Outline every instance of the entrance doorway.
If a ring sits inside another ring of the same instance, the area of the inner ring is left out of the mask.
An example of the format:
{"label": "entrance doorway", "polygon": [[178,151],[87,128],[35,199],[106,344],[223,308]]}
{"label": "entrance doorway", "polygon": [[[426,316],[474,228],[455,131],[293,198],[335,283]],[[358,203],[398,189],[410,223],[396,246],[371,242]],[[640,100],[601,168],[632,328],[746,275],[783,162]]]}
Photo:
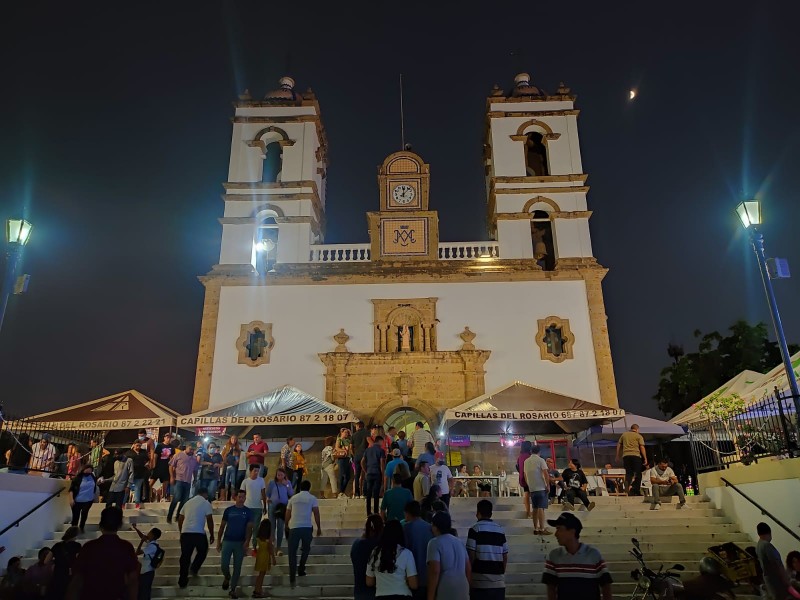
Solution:
{"label": "entrance doorway", "polygon": [[408,440],[414,432],[416,428],[415,426],[416,422],[422,422],[429,430],[430,428],[425,417],[413,409],[404,408],[395,412],[388,416],[384,425],[384,430],[388,431],[389,427],[396,427],[398,431],[405,431]]}
{"label": "entrance doorway", "polygon": [[569,441],[562,439],[549,440],[539,439],[536,442],[541,448],[540,456],[545,459],[549,458],[553,458],[555,464],[555,468],[560,471],[566,469],[571,456],[570,457]]}

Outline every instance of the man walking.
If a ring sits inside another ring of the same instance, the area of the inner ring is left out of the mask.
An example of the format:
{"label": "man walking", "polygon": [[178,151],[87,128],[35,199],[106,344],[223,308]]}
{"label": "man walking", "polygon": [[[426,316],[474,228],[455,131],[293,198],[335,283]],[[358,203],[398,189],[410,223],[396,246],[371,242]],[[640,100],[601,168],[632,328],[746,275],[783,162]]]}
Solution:
{"label": "man walking", "polygon": [[[227,591],[230,587],[229,598],[238,599],[236,591],[241,571],[244,554],[248,547],[254,526],[250,510],[245,505],[245,490],[238,490],[235,499],[235,505],[227,507],[223,514],[222,520],[217,537],[217,551],[221,553],[221,566],[224,579],[222,589]],[[230,571],[230,562],[233,556],[233,575]]]}
{"label": "man walking", "polygon": [[295,445],[293,436],[286,439],[286,444],[281,448],[279,458],[279,464],[286,472],[287,480],[291,482],[294,480],[294,451]]}
{"label": "man walking", "polygon": [[414,555],[418,575],[418,588],[412,591],[414,600],[427,600],[427,550],[428,544],[433,537],[431,526],[421,518],[421,504],[416,501],[411,501],[405,505],[405,523],[404,527],[405,539],[405,545]]}
{"label": "man walking", "polygon": [[[193,577],[197,575],[207,555],[209,543],[214,544],[214,527],[212,506],[208,499],[208,490],[201,486],[194,497],[189,499],[179,511],[177,519],[180,536],[180,544],[181,548],[179,577],[178,584],[180,588],[185,588],[188,584],[188,579],[190,571]],[[207,525],[210,539],[206,536],[205,529]],[[192,562],[192,555],[195,551],[196,555]]]}
{"label": "man walking", "polygon": [[524,477],[529,489],[532,509],[533,526],[535,535],[550,535],[553,533],[545,527],[545,510],[548,505],[548,494],[550,485],[548,468],[545,460],[540,457],[541,448],[538,444],[531,447],[531,456],[527,458],[523,464]]}
{"label": "man walking", "polygon": [[[379,500],[383,485],[383,477],[386,467],[386,454],[382,445],[383,439],[381,436],[377,436],[372,444],[365,452],[362,461],[362,466],[366,476],[364,494],[366,498],[366,508],[367,516],[379,513]],[[374,507],[371,506],[371,500]]]}
{"label": "man walking", "polygon": [[623,464],[626,472],[625,479],[626,493],[630,496],[641,496],[641,489],[642,469],[648,466],[645,444],[643,437],[639,433],[639,424],[633,424],[629,431],[623,433],[620,437],[617,445],[616,458],[618,463],[621,455]]}
{"label": "man walking", "polygon": [[248,478],[243,481],[242,488],[246,494],[245,506],[250,510],[253,522],[252,541],[252,546],[254,553],[257,548],[257,534],[259,525],[266,510],[267,499],[266,498],[266,486],[264,478],[259,475],[261,467],[257,464],[251,464]]}
{"label": "man walking", "polygon": [[668,496],[677,495],[679,499],[678,509],[683,509],[686,505],[686,500],[684,494],[684,490],[674,472],[669,466],[668,461],[664,458],[660,458],[656,466],[651,469],[650,478],[652,486],[652,497],[651,510],[660,510],[661,506],[661,496]]}
{"label": "man walking", "polygon": [[113,468],[113,477],[110,484],[109,491],[106,502],[106,508],[115,504],[123,510],[128,499],[129,492],[134,480],[134,469],[132,459],[128,457],[123,448],[118,448],[115,454],[115,460]]}
{"label": "man walking", "polygon": [[247,454],[248,464],[252,465],[256,464],[260,467],[259,476],[263,478],[268,473],[265,464],[265,459],[268,452],[268,445],[264,442],[259,434],[253,434],[253,443],[247,448]]}
{"label": "man walking", "polygon": [[176,506],[180,510],[189,498],[192,483],[193,479],[200,468],[200,464],[194,454],[194,447],[191,445],[187,445],[185,451],[177,453],[170,459],[169,463],[170,483],[172,490],[172,500],[169,507],[167,517],[167,522],[172,524],[172,519]]}
{"label": "man walking", "polygon": [[439,458],[437,466],[433,467],[431,470],[431,480],[432,484],[439,485],[441,492],[441,499],[449,509],[450,503],[453,476],[450,468],[446,466],[444,458]]}
{"label": "man walking", "polygon": [[154,488],[156,481],[160,481],[162,488],[162,497],[165,501],[170,495],[169,485],[170,479],[169,463],[176,452],[172,444],[172,434],[168,432],[164,434],[162,443],[157,444],[155,451],[155,463],[152,469],[149,482],[149,488],[152,496],[151,501],[155,500]]}
{"label": "man walking", "polygon": [[404,517],[405,508],[407,504],[413,500],[411,492],[403,486],[403,477],[399,474],[393,474],[392,479],[392,487],[385,491],[381,503],[381,515],[387,524],[390,520],[396,520],[401,521]]}
{"label": "man walking", "polygon": [[504,575],[506,570],[508,558],[508,545],[503,528],[492,520],[493,508],[491,501],[484,499],[478,502],[476,517],[479,521],[469,529],[466,545],[468,555],[472,569],[470,600],[505,600],[505,584]]}
{"label": "man walking", "polygon": [[756,548],[756,554],[762,569],[767,600],[784,600],[789,597],[790,580],[784,566],[779,552],[771,543],[772,538],[770,525],[760,521],[757,526],[757,532],[759,539]]}
{"label": "man walking", "polygon": [[[305,567],[309,555],[313,532],[312,514],[317,527],[317,538],[322,535],[320,520],[319,504],[317,498],[310,493],[311,483],[308,479],[300,483],[300,492],[291,497],[287,505],[285,518],[289,549],[289,577],[290,585],[294,588],[296,581],[296,576],[304,577],[306,573]],[[302,544],[300,563],[298,569],[297,560],[297,549]]]}
{"label": "man walking", "polygon": [[427,496],[430,490],[431,483],[430,478],[430,468],[427,462],[421,462],[419,465],[419,471],[413,482],[413,494],[416,501],[421,502],[424,497]]}
{"label": "man walking", "polygon": [[134,502],[137,509],[141,508],[141,503],[148,500],[144,493],[146,483],[150,473],[151,457],[143,447],[141,442],[138,440],[133,443],[131,450],[127,451],[126,455],[132,460],[133,468],[133,482],[130,490],[134,492]]}
{"label": "man walking", "polygon": [[431,432],[425,429],[423,423],[418,421],[415,425],[415,430],[408,443],[409,448],[411,448],[411,456],[415,461],[425,450],[427,443],[436,444]]}
{"label": "man walking", "polygon": [[596,548],[580,542],[579,538],[582,527],[581,521],[572,513],[562,513],[557,519],[546,521],[555,528],[555,536],[559,546],[551,550],[546,561],[541,583],[547,584],[547,600],[612,600],[612,579],[602,556]]}

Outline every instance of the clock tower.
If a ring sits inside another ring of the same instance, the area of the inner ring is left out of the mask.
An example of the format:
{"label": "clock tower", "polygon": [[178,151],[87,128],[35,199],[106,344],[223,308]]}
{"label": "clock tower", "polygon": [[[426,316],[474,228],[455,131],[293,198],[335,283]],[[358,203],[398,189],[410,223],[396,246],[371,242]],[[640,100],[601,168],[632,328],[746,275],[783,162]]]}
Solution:
{"label": "clock tower", "polygon": [[410,151],[401,151],[389,155],[379,169],[380,212],[367,212],[373,260],[436,260],[438,256],[438,213],[429,209],[429,187],[430,169],[420,156]]}

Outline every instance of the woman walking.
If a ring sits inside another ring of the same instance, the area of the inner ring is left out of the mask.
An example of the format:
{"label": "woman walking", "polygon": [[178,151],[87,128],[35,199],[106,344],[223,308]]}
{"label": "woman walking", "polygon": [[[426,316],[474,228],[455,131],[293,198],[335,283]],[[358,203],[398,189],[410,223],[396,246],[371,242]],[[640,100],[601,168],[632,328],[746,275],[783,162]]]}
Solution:
{"label": "woman walking", "polygon": [[338,485],[338,479],[335,472],[334,445],[336,439],[332,436],[325,437],[324,447],[321,453],[321,484],[320,488],[321,494],[324,494],[327,482],[330,482],[332,497],[336,498],[339,492]]}
{"label": "woman walking", "polygon": [[286,470],[281,466],[276,470],[275,477],[269,484],[266,491],[268,506],[268,516],[272,526],[273,534],[276,540],[275,549],[278,557],[284,555],[280,549],[283,540],[285,528],[285,513],[288,502],[294,492],[291,482],[288,479]]}
{"label": "woman walking", "polygon": [[[394,520],[386,524],[377,546],[373,551],[370,557],[366,572],[366,586],[376,588],[375,597],[390,600],[401,600],[412,597],[412,590],[418,589],[418,581],[416,565],[412,552],[404,547],[405,537],[400,521]],[[450,598],[469,598],[469,589],[467,595],[454,595]]]}
{"label": "woman walking", "polygon": [[366,573],[371,554],[377,546],[384,527],[383,519],[377,513],[367,517],[364,534],[352,544],[350,554],[354,575],[354,600],[371,600],[375,598],[375,588],[366,586]]}
{"label": "woman walking", "polygon": [[350,430],[346,428],[342,428],[339,436],[336,441],[334,452],[334,456],[337,460],[339,469],[339,498],[347,498],[346,492],[352,476],[352,443]]}
{"label": "woman walking", "polygon": [[238,487],[238,481],[237,479],[240,457],[242,450],[237,435],[231,435],[228,441],[224,446],[221,455],[222,455],[224,468],[223,475],[223,487],[221,497],[222,500],[227,500],[233,496]]}
{"label": "woman walking", "polygon": [[293,452],[293,463],[294,467],[293,471],[292,484],[294,489],[300,489],[300,485],[306,472],[306,461],[301,444],[297,443],[294,447]]}
{"label": "woman walking", "polygon": [[88,517],[89,511],[97,495],[97,481],[94,475],[91,464],[87,464],[83,466],[80,474],[72,480],[69,490],[69,501],[72,512],[71,526],[79,526],[80,533],[84,533],[85,524]]}
{"label": "woman walking", "polygon": [[464,544],[457,538],[453,529],[450,514],[445,512],[436,512],[432,518],[432,530],[434,538],[429,542],[427,552],[428,576],[428,600],[440,600],[458,598],[470,598],[471,567]]}

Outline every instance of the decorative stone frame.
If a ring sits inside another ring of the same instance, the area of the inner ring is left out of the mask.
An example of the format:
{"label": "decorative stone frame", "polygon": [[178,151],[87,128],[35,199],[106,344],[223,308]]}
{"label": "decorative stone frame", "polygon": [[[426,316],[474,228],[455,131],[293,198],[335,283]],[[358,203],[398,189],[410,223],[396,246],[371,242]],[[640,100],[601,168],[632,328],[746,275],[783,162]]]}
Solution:
{"label": "decorative stone frame", "polygon": [[521,213],[531,213],[535,211],[531,210],[538,204],[544,204],[550,207],[551,210],[545,210],[549,214],[556,212],[561,212],[559,205],[552,199],[542,196],[536,196],[526,201],[522,209]]}
{"label": "decorative stone frame", "polygon": [[436,316],[436,306],[437,298],[423,298],[421,299],[373,299],[374,313],[374,352],[379,353],[396,352],[398,343],[396,327],[404,325],[414,327],[413,338],[413,345],[415,349],[412,353],[437,351]]}
{"label": "decorative stone frame", "polygon": [[[538,328],[536,336],[536,342],[540,350],[540,355],[542,360],[549,360],[555,363],[560,363],[566,360],[574,358],[573,349],[575,338],[570,329],[568,319],[563,319],[556,316],[549,316],[544,319],[537,320]],[[558,356],[553,355],[548,349],[544,339],[547,329],[553,326],[560,328],[563,341],[563,352]]]}
{"label": "decorative stone frame", "polygon": [[[240,328],[240,335],[236,341],[236,346],[238,353],[238,364],[243,364],[253,368],[264,364],[269,364],[271,352],[275,345],[275,341],[272,335],[272,330],[273,324],[260,321],[251,321],[250,323],[242,324]],[[249,358],[247,346],[250,335],[254,333],[256,329],[260,329],[265,335],[266,346],[258,359],[254,361]]]}
{"label": "decorative stone frame", "polygon": [[546,147],[549,141],[555,141],[559,139],[561,134],[553,132],[552,128],[542,121],[535,119],[530,119],[530,120],[523,122],[518,128],[515,135],[508,136],[514,141],[525,141],[528,133],[533,131],[527,131],[532,127],[541,129],[542,130],[537,132],[542,134],[542,140]]}

